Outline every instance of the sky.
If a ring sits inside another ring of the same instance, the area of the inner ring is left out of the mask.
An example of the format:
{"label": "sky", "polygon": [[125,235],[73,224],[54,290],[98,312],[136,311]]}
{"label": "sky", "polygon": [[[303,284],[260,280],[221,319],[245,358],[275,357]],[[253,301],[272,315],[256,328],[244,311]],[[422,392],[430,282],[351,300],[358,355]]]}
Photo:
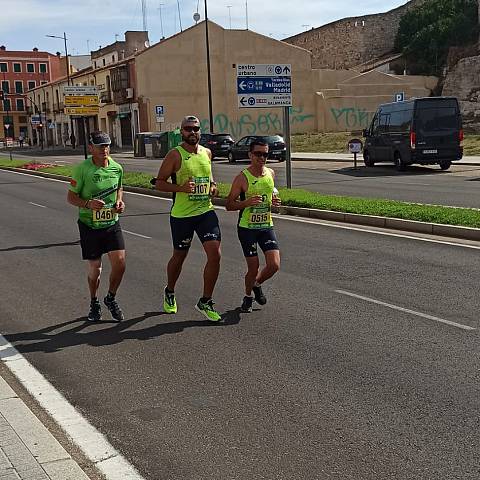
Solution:
{"label": "sky", "polygon": [[[80,55],[123,39],[125,30],[143,30],[142,0],[0,0],[0,45],[5,45],[8,50],[30,50],[36,47],[41,51],[64,52],[63,40],[48,38],[44,35],[63,36],[63,31],[67,34],[69,54]],[[360,1],[348,0],[246,0],[207,0],[209,19],[225,28],[246,29],[247,12],[246,3],[248,7],[248,29],[276,39],[282,39],[345,17],[384,12],[404,4],[407,0],[364,0]],[[194,24],[193,14],[198,11],[204,20],[204,0],[146,0],[147,27],[151,44],[158,42],[162,35],[162,23],[164,36],[168,37],[180,31],[180,24],[184,30]]]}

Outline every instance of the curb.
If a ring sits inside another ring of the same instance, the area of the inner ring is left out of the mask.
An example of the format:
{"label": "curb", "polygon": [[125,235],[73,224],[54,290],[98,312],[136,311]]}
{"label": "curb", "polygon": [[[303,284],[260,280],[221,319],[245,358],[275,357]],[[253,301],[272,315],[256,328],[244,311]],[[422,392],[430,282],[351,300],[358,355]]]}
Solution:
{"label": "curb", "polygon": [[[431,223],[378,216],[357,214],[299,207],[289,206],[282,206],[272,210],[276,213],[283,215],[287,215],[361,225],[426,234],[477,241],[480,241],[480,229],[461,226]],[[128,186],[124,186],[124,191],[142,194],[164,198],[172,198],[171,194],[141,187]],[[68,181],[69,177],[44,172],[32,171],[14,167],[0,167],[0,170],[10,170],[34,175],[49,178]],[[227,199],[215,198],[212,203],[219,206],[225,206]]]}

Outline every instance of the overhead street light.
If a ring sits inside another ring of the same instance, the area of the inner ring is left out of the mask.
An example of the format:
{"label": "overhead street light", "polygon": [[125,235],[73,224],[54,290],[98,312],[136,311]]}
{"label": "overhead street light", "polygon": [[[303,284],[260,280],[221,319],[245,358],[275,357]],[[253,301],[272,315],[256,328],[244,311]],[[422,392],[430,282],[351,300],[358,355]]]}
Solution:
{"label": "overhead street light", "polygon": [[[62,36],[50,35],[46,35],[46,37],[59,39],[63,39],[64,41],[66,61],[67,75],[67,84],[69,85],[74,84],[71,82],[70,73],[70,65],[67,46],[67,39],[65,31]],[[71,140],[72,148],[75,149],[76,143],[73,124],[73,120],[72,116],[70,116],[71,128]]]}

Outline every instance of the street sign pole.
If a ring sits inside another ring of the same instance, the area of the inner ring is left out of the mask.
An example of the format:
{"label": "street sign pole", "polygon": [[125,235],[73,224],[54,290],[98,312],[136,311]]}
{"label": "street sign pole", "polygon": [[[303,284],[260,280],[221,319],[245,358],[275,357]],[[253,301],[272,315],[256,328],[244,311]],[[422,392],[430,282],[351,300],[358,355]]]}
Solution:
{"label": "street sign pole", "polygon": [[284,136],[286,147],[286,180],[287,188],[292,188],[291,161],[291,143],[290,120],[290,107],[284,107],[283,112]]}
{"label": "street sign pole", "polygon": [[87,135],[87,131],[86,124],[87,126],[86,117],[83,116],[82,119],[83,123],[84,137],[84,158],[87,159],[87,141],[88,143]]}

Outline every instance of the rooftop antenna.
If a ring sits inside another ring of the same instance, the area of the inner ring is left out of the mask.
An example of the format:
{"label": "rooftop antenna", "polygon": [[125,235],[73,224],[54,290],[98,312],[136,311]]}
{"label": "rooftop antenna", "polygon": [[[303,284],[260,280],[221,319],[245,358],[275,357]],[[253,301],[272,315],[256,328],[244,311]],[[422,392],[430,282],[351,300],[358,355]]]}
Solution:
{"label": "rooftop antenna", "polygon": [[196,26],[201,17],[198,10],[199,10],[199,1],[201,0],[198,0],[197,3],[197,9],[193,16]]}
{"label": "rooftop antenna", "polygon": [[246,19],[246,27],[247,31],[249,29],[248,12],[248,0],[246,0],[245,3]]}
{"label": "rooftop antenna", "polygon": [[90,40],[88,39],[86,40],[87,46],[87,51],[90,56]]}
{"label": "rooftop antenna", "polygon": [[147,25],[146,4],[146,0],[141,0],[142,15],[143,21],[143,31],[147,31]]}
{"label": "rooftop antenna", "polygon": [[119,41],[118,40],[119,34],[115,34],[115,42]]}
{"label": "rooftop antenna", "polygon": [[162,7],[165,5],[162,3],[160,3],[158,8],[160,16],[161,32],[161,37],[162,39],[165,38],[164,35],[163,23],[162,12]]}
{"label": "rooftop antenna", "polygon": [[180,9],[180,5],[179,0],[177,0],[178,13],[179,19],[179,23],[181,32],[183,31],[182,26],[181,16]]}
{"label": "rooftop antenna", "polygon": [[232,25],[231,12],[232,5],[228,5],[226,6],[229,12],[229,26],[230,30],[232,29]]}
{"label": "rooftop antenna", "polygon": [[309,24],[303,24],[302,27],[306,29],[304,30],[307,31],[310,26]]}

